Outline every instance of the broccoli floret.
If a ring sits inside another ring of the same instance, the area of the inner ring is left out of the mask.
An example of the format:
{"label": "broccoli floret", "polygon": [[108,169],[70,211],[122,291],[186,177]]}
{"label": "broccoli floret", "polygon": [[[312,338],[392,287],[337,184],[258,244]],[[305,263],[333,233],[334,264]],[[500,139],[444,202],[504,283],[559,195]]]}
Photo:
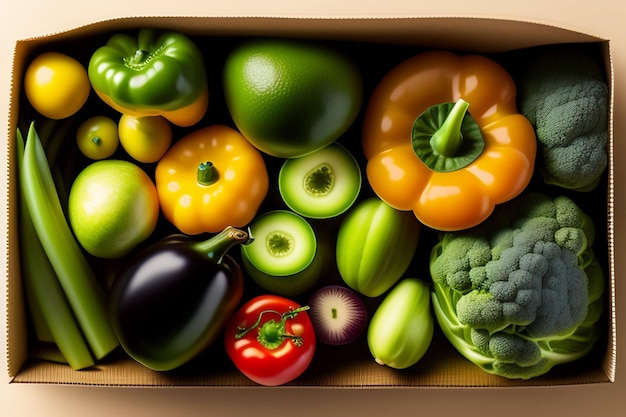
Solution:
{"label": "broccoli floret", "polygon": [[579,45],[567,47],[562,45],[531,49],[524,57],[524,71],[517,80],[518,98],[520,112],[526,116],[535,128],[539,143],[538,152],[540,157],[538,167],[546,183],[553,184],[564,188],[582,191],[595,189],[608,161],[606,146],[608,136],[609,91],[600,62],[591,51]]}
{"label": "broccoli floret", "polygon": [[529,379],[549,371],[554,365],[573,361],[587,354],[598,337],[597,323],[603,310],[604,279],[602,269],[594,256],[590,246],[594,239],[594,228],[590,218],[568,197],[561,196],[553,198],[537,193],[528,193],[497,208],[493,215],[479,226],[464,231],[443,233],[431,254],[430,270],[433,281],[433,304],[438,322],[444,333],[461,354],[487,371],[504,377]]}

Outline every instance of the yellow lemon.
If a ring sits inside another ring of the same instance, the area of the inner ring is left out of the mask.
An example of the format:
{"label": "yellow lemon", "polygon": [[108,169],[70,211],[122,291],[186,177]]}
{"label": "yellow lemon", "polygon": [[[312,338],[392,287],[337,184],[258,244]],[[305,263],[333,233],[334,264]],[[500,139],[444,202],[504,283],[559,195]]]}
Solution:
{"label": "yellow lemon", "polygon": [[39,55],[29,64],[24,77],[24,88],[28,100],[35,110],[47,117],[53,119],[64,119],[76,113],[86,102],[90,94],[91,86],[85,67],[75,59],[67,55],[55,52],[46,52]]}

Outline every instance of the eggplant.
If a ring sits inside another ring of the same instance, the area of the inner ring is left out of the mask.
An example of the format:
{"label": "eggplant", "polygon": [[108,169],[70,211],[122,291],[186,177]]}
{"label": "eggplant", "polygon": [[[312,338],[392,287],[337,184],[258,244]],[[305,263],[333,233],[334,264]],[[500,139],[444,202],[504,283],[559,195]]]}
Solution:
{"label": "eggplant", "polygon": [[247,244],[253,239],[248,233],[233,227],[228,227],[206,241],[197,242],[184,235],[172,235],[157,242],[136,253],[118,271],[111,287],[109,311],[114,330],[122,347],[130,357],[150,369],[157,371],[167,371],[177,368],[191,360],[211,345],[221,333],[226,323],[240,302],[243,295],[244,280],[242,270],[235,260],[226,254],[234,245]]}

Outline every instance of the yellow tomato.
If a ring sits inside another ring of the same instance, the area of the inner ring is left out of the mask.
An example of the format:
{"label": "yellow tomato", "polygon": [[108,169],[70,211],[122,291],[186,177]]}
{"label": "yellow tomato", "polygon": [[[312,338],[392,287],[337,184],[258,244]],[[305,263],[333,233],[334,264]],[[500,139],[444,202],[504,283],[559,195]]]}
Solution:
{"label": "yellow tomato", "polygon": [[54,52],[47,52],[39,55],[32,61],[26,71],[24,79],[24,88],[28,100],[35,110],[44,116],[53,119],[64,119],[76,113],[87,101],[91,88],[90,82],[85,67],[75,59],[67,55]]}
{"label": "yellow tomato", "polygon": [[94,116],[84,121],[78,128],[76,138],[78,147],[83,154],[89,158],[95,160],[100,160],[110,157],[117,149],[119,142],[117,128],[117,124],[110,118],[103,116]]}
{"label": "yellow tomato", "polygon": [[137,117],[125,114],[121,116],[118,126],[119,139],[122,146],[131,157],[140,162],[147,163],[157,162],[166,152],[169,148],[172,140],[172,129],[170,123],[162,117],[158,116],[153,116]]}

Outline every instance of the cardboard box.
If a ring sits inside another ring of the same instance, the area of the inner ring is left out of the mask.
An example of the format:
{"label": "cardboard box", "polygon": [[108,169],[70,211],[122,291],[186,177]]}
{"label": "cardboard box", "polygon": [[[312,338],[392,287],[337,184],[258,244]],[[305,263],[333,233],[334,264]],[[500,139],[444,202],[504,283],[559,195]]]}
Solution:
{"label": "cardboard box", "polygon": [[[602,52],[611,93],[613,82],[609,40],[586,34],[530,22],[475,18],[318,19],[280,18],[168,18],[144,18],[138,17],[100,22],[65,32],[18,41],[15,50],[14,73],[8,131],[12,135],[17,126],[21,99],[21,77],[30,58],[38,51],[52,47],[86,50],[104,43],[113,32],[150,26],[181,31],[191,36],[206,36],[216,40],[242,36],[286,36],[361,43],[371,42],[372,63],[380,59],[374,54],[389,45],[418,52],[429,47],[488,54],[499,54],[539,45],[575,43],[594,44]],[[319,348],[313,363],[308,372],[288,385],[294,386],[359,387],[513,387],[609,383],[615,380],[616,327],[615,320],[615,272],[613,267],[614,217],[612,110],[609,122],[609,165],[597,204],[599,225],[606,224],[606,236],[602,227],[598,227],[598,241],[606,243],[606,252],[601,254],[607,277],[606,291],[607,309],[605,331],[594,351],[585,359],[569,365],[555,368],[546,375],[526,381],[504,379],[485,373],[459,355],[439,333],[429,351],[417,366],[403,372],[376,365],[362,340],[358,350],[352,345],[336,348]],[[150,371],[117,351],[90,370],[74,371],[65,365],[30,359],[28,353],[28,323],[20,277],[17,224],[15,165],[15,141],[11,135],[7,142],[9,147],[9,197],[7,304],[7,331],[8,373],[14,383],[41,383],[130,386],[210,386],[231,387],[255,385],[231,366],[225,354],[211,350],[180,371],[161,373]]]}

